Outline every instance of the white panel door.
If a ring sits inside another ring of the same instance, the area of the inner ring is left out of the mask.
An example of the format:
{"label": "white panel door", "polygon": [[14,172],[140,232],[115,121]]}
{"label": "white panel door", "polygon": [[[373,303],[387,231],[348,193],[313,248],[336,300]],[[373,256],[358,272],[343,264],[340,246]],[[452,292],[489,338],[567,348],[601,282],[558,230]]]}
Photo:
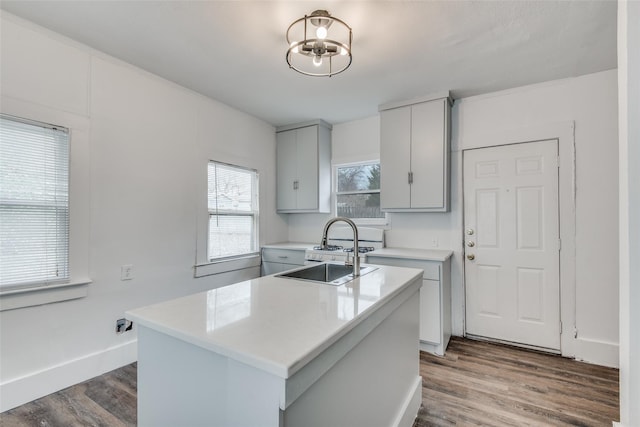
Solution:
{"label": "white panel door", "polygon": [[411,143],[411,107],[407,106],[383,111],[380,113],[381,151],[380,157],[381,161],[381,209],[404,208],[410,208],[410,186],[408,180],[408,175],[410,171]]}
{"label": "white panel door", "polygon": [[468,334],[556,350],[560,349],[559,249],[558,166],[558,151],[557,140],[549,140],[464,151],[465,292],[466,300],[466,330]]}
{"label": "white panel door", "polygon": [[277,133],[276,157],[277,161],[277,182],[276,187],[277,191],[276,195],[277,199],[277,209],[294,209],[297,207],[296,198],[296,191],[294,187],[294,183],[297,178],[297,159],[296,130]]}
{"label": "white panel door", "polygon": [[413,181],[410,200],[411,208],[440,208],[444,206],[444,173],[445,145],[444,141],[445,105],[447,99],[432,101],[413,105],[411,113],[411,169]]}
{"label": "white panel door", "polygon": [[310,126],[302,128],[296,130],[297,154],[296,162],[298,183],[296,192],[297,198],[297,203],[296,208],[303,210],[313,210],[318,208],[318,126]]}

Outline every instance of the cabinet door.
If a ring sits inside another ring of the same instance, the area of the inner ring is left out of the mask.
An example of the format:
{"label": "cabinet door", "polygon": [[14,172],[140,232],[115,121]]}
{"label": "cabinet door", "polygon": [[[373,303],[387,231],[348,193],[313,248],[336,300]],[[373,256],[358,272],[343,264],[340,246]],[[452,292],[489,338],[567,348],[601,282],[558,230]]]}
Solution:
{"label": "cabinet door", "polygon": [[296,130],[297,159],[296,158],[298,187],[297,192],[297,203],[296,208],[302,210],[318,210],[318,126],[311,126],[302,128]]}
{"label": "cabinet door", "polygon": [[445,162],[447,158],[445,151],[445,107],[446,99],[442,99],[413,105],[411,109],[411,169],[413,176],[413,183],[411,187],[411,209],[431,209],[444,208],[445,180]]}
{"label": "cabinet door", "polygon": [[438,345],[441,341],[441,329],[440,282],[435,280],[428,280],[424,279],[422,287],[420,291],[420,340],[429,342]]}
{"label": "cabinet door", "polygon": [[277,178],[276,195],[277,209],[281,210],[296,209],[296,192],[294,189],[294,183],[297,173],[297,163],[296,130],[277,133],[276,156],[276,172]]}
{"label": "cabinet door", "polygon": [[410,207],[410,187],[408,181],[408,174],[410,170],[411,118],[411,107],[401,107],[380,112],[380,131],[381,145],[380,149],[381,171],[381,209],[401,209]]}

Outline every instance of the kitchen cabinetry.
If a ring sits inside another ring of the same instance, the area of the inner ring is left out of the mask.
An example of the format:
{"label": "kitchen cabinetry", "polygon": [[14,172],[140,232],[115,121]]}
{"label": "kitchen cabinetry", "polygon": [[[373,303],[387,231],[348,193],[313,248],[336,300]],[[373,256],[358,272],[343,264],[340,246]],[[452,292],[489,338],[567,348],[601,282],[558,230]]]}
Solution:
{"label": "kitchen cabinetry", "polygon": [[326,213],[330,212],[330,195],[331,125],[323,121],[315,121],[301,124],[279,127],[276,134],[277,141],[276,168],[277,181],[276,198],[277,211],[281,213],[320,212]]}
{"label": "kitchen cabinetry", "polygon": [[448,93],[432,97],[419,99],[409,102],[380,105],[381,173],[381,208],[386,211],[409,212],[413,211],[428,212],[445,212],[449,210],[450,164],[450,99]]}
{"label": "kitchen cabinetry", "polygon": [[[138,425],[143,426],[259,426],[265,427],[296,426],[412,426],[422,401],[422,380],[419,370],[419,354],[415,351],[418,334],[418,294],[421,283],[420,272],[413,269],[381,267],[373,273],[363,275],[353,288],[349,283],[338,286],[316,284],[274,276],[252,279],[125,312],[136,323],[138,338]],[[368,292],[355,291],[358,286]]]}
{"label": "kitchen cabinetry", "polygon": [[435,250],[422,250],[385,248],[367,255],[367,264],[372,264],[419,268],[424,270],[422,286],[420,293],[420,346],[421,350],[443,356],[451,336],[451,304],[450,261],[451,251]]}
{"label": "kitchen cabinetry", "polygon": [[262,262],[261,275],[264,276],[277,273],[298,267],[304,265],[305,257],[305,247],[296,248],[266,247],[262,247]]}

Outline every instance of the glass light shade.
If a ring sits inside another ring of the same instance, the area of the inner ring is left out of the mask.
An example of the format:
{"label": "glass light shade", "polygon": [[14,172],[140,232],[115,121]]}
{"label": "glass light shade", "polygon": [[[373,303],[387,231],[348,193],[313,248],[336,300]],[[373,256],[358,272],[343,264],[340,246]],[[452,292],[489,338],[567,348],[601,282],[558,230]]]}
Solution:
{"label": "glass light shade", "polygon": [[321,66],[322,64],[322,57],[320,55],[316,55],[313,59],[313,64],[317,67]]}
{"label": "glass light shade", "polygon": [[322,26],[321,26],[317,28],[316,32],[316,36],[320,39],[325,39],[327,36],[328,32],[326,27]]}

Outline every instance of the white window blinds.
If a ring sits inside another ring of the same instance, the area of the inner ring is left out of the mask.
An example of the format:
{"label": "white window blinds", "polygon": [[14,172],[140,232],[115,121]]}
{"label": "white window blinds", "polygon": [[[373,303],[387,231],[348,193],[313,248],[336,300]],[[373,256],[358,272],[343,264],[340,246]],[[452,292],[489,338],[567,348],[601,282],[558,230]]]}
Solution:
{"label": "white window blinds", "polygon": [[213,161],[208,163],[208,202],[209,218],[208,259],[212,260],[250,254],[258,252],[258,175],[256,171]]}
{"label": "white window blinds", "polygon": [[69,133],[67,129],[2,115],[0,119],[0,287],[4,290],[29,286],[59,283],[69,281]]}

